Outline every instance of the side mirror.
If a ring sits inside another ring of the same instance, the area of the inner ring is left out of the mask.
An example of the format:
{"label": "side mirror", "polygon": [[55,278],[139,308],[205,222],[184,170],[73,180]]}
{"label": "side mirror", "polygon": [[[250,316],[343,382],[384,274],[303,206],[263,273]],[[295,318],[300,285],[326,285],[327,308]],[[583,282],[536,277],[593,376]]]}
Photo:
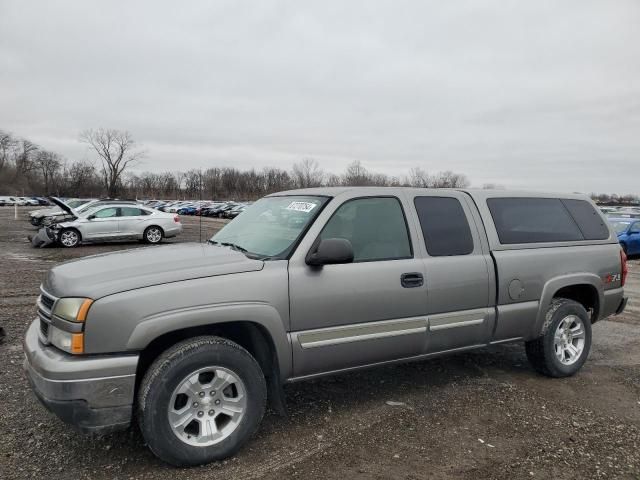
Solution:
{"label": "side mirror", "polygon": [[353,262],[354,256],[353,248],[349,240],[338,238],[328,238],[320,241],[313,253],[309,253],[306,258],[307,265],[314,266],[321,266],[331,264],[343,264]]}
{"label": "side mirror", "polygon": [[87,220],[92,220],[96,218],[95,215],[89,215],[87,218]]}

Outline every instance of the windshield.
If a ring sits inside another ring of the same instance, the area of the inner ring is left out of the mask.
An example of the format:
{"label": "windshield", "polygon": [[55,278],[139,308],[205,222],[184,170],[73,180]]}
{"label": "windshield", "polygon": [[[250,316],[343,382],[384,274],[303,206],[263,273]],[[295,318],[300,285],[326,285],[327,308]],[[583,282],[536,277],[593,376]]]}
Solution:
{"label": "windshield", "polygon": [[242,214],[222,228],[218,233],[211,238],[210,242],[218,244],[229,244],[247,253],[263,257],[285,258],[289,253],[302,233],[313,221],[324,204],[329,200],[325,197],[303,196],[285,196],[281,197],[266,197],[247,207]]}
{"label": "windshield", "polygon": [[71,208],[76,208],[89,202],[91,200],[81,200],[77,199],[75,200],[71,200],[64,202]]}
{"label": "windshield", "polygon": [[623,233],[623,232],[627,230],[627,229],[630,224],[630,222],[616,221],[612,222],[611,223],[617,234]]}

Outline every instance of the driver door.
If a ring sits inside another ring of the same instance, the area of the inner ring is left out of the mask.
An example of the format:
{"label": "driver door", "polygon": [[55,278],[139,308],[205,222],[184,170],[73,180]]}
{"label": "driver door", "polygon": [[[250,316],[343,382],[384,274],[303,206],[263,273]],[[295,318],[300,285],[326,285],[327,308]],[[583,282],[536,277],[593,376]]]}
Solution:
{"label": "driver door", "polygon": [[87,219],[82,229],[82,235],[84,240],[97,239],[114,237],[118,235],[118,207],[107,207],[96,211],[95,213],[91,215],[91,220]]}
{"label": "driver door", "polygon": [[[404,358],[420,354],[425,345],[427,296],[424,281],[424,262],[414,257],[411,237],[404,213],[405,207],[399,198],[392,196],[350,198],[331,210],[330,206],[321,214],[324,219],[329,211],[331,216],[320,233],[310,232],[289,262],[290,312],[294,373],[298,377]],[[354,263],[310,267],[304,261],[309,248],[308,238],[344,238],[351,242],[354,252]],[[323,222],[319,219],[314,227]]]}

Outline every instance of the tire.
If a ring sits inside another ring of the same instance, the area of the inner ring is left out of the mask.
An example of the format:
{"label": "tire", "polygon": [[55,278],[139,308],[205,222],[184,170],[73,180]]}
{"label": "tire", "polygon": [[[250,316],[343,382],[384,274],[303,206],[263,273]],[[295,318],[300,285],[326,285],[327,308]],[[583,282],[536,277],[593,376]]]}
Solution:
{"label": "tire", "polygon": [[[151,451],[160,459],[175,466],[193,466],[224,459],[236,453],[256,431],[265,412],[267,393],[264,374],[255,359],[241,346],[226,339],[212,336],[202,336],[180,342],[167,350],[152,364],[142,380],[138,396],[138,420],[140,429]],[[225,406],[236,409],[232,416],[226,414]],[[175,424],[183,423],[174,429],[170,423],[170,414]],[[215,434],[205,429],[214,425],[217,429]]]}
{"label": "tire", "polygon": [[63,247],[68,248],[72,248],[76,247],[80,244],[81,240],[81,235],[79,231],[75,229],[71,228],[67,228],[60,231],[58,238],[58,243]]}
{"label": "tire", "polygon": [[555,298],[546,313],[543,335],[534,340],[525,342],[526,353],[529,361],[535,370],[544,375],[556,378],[572,376],[579,371],[585,362],[589,354],[592,339],[591,322],[589,315],[584,306],[572,300],[561,298]]}
{"label": "tire", "polygon": [[143,242],[151,244],[159,244],[164,237],[164,233],[161,227],[155,226],[149,226],[144,230],[143,237]]}

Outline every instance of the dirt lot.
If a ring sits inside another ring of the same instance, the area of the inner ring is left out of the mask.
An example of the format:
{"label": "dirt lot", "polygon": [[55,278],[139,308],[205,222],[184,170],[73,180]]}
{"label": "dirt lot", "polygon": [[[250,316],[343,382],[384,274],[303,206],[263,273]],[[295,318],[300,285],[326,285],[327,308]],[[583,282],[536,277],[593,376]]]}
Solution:
{"label": "dirt lot", "polygon": [[[640,478],[640,260],[631,260],[628,287],[631,303],[625,315],[595,324],[592,355],[580,374],[570,379],[553,380],[536,375],[528,365],[521,345],[512,345],[439,359],[339,376],[285,387],[291,416],[286,420],[269,413],[253,441],[232,460],[178,472],[155,459],[145,446],[136,429],[95,439],[76,433],[42,408],[30,391],[22,374],[21,336],[34,315],[34,305],[42,277],[49,268],[64,260],[110,250],[138,247],[138,243],[86,246],[71,250],[31,248],[25,238],[31,230],[22,208],[19,221],[14,221],[12,208],[0,208],[0,324],[8,332],[0,352],[0,478],[129,479],[219,478],[231,479],[326,478],[405,478],[457,478],[478,480],[488,478],[564,478]],[[198,219],[185,218],[185,234],[175,241],[198,241]],[[221,221],[203,221],[204,239],[220,227]],[[394,407],[385,403],[389,400],[403,403]]]}

